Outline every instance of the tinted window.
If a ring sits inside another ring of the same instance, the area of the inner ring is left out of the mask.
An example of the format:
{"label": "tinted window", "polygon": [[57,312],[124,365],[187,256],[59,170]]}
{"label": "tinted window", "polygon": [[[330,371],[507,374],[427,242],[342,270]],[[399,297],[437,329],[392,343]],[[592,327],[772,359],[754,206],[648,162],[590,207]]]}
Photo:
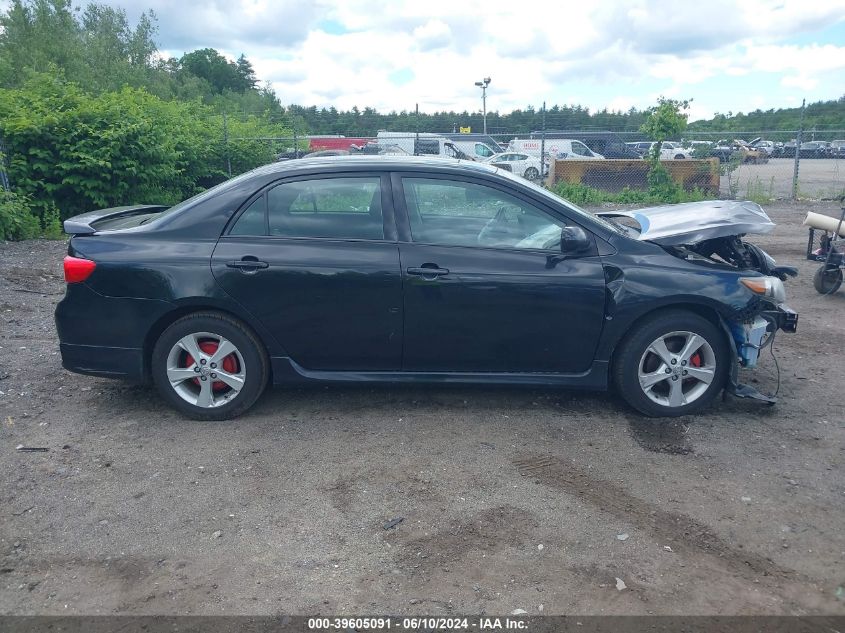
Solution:
{"label": "tinted window", "polygon": [[267,192],[269,230],[271,236],[350,239],[384,239],[380,184],[379,177],[362,177],[358,178],[330,178],[282,183]]}
{"label": "tinted window", "polygon": [[486,157],[492,156],[495,153],[488,147],[480,143],[475,143],[475,154],[479,156]]}
{"label": "tinted window", "polygon": [[230,232],[231,235],[266,235],[265,210],[266,197],[262,195],[249,206],[240,216]]}
{"label": "tinted window", "polygon": [[559,249],[561,228],[565,224],[531,205],[497,189],[473,183],[435,179],[404,178],[403,182],[413,241],[431,244],[465,246],[480,246],[523,249]]}
{"label": "tinted window", "polygon": [[440,144],[438,140],[428,139],[415,139],[415,143],[414,146],[416,155],[440,155]]}

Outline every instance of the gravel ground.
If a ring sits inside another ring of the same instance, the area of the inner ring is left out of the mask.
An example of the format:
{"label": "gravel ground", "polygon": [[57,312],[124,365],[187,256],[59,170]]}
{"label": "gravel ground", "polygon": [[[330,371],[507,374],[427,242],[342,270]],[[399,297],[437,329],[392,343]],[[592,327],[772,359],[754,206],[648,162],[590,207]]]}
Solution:
{"label": "gravel ground", "polygon": [[[0,243],[0,614],[356,614],[503,614],[518,608],[539,614],[845,614],[845,490],[842,405],[845,290],[823,298],[812,289],[813,264],[803,259],[807,233],[799,224],[807,210],[836,214],[835,203],[776,204],[769,211],[779,225],[774,234],[754,240],[784,264],[798,265],[802,275],[787,283],[790,302],[801,314],[798,335],[779,335],[774,347],[781,367],[780,402],[775,408],[729,398],[704,415],[664,423],[640,418],[613,396],[569,391],[430,387],[276,389],[246,415],[231,423],[200,423],[179,418],[150,389],[63,372],[51,314],[63,291],[60,267],[62,242]],[[768,355],[759,370],[742,375],[762,390],[776,390],[775,365]],[[47,452],[19,452],[18,445],[47,448]],[[389,530],[383,524],[400,516],[405,520]]]}
{"label": "gravel ground", "polygon": [[[794,173],[794,157],[792,158],[772,158],[768,162],[759,164],[740,164],[728,179],[727,175],[721,178],[721,193],[727,197],[733,182],[738,198],[767,196],[787,199],[792,197],[792,181]],[[799,194],[803,197],[835,199],[845,193],[845,159],[801,159],[799,165]]]}

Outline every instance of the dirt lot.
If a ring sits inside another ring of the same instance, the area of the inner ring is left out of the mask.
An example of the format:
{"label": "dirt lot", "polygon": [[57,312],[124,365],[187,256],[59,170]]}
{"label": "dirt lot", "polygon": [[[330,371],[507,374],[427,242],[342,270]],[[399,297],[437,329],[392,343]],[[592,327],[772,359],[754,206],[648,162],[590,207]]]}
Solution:
{"label": "dirt lot", "polygon": [[[787,283],[791,304],[802,313],[797,335],[779,335],[774,347],[781,366],[780,403],[774,408],[731,398],[703,416],[664,423],[640,419],[613,396],[562,391],[452,388],[320,388],[272,391],[247,415],[231,423],[199,423],[178,418],[150,389],[66,373],[61,369],[51,314],[63,291],[60,266],[64,243],[37,241],[0,246],[0,613],[43,614],[508,613],[520,607],[530,614],[845,614],[845,423],[841,401],[845,366],[845,290],[823,298],[812,289],[813,265],[803,259],[807,233],[799,225],[807,209],[835,214],[834,202],[772,207],[777,232],[755,240],[783,263],[799,265],[802,276]],[[776,389],[775,365],[768,355],[759,370],[742,376],[763,391]],[[48,452],[19,452],[18,445],[49,448]],[[405,520],[388,531],[382,525],[397,516]]]}
{"label": "dirt lot", "polygon": [[[726,174],[721,177],[721,193],[728,196],[732,182],[738,197],[770,197],[788,199],[792,197],[792,182],[794,171],[794,157],[792,158],[772,158],[767,163],[739,165],[729,178]],[[801,159],[799,165],[799,194],[806,197],[834,199],[845,192],[845,159]]]}

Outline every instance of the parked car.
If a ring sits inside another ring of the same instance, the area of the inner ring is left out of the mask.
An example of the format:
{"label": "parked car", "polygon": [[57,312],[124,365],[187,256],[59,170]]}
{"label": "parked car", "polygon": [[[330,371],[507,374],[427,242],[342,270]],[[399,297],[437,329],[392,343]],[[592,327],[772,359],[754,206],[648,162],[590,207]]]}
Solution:
{"label": "parked car", "polygon": [[763,138],[755,138],[749,143],[749,147],[757,149],[769,156],[775,155],[776,150],[776,146],[774,142],[762,139]]}
{"label": "parked car", "polygon": [[830,157],[837,158],[841,158],[845,157],[845,140],[833,140],[830,144]]}
{"label": "parked car", "polygon": [[795,139],[793,139],[784,143],[782,152],[782,156],[787,157],[794,157],[796,152],[797,143]]}
{"label": "parked car", "polygon": [[164,400],[185,415],[205,420],[230,418],[247,410],[269,384],[320,382],[478,383],[616,389],[632,407],[649,416],[677,416],[702,410],[724,388],[741,396],[756,392],[736,384],[737,362],[752,368],[767,340],[778,329],[794,332],[798,316],[786,306],[783,279],[788,274],[760,249],[740,239],[744,234],[770,232],[774,226],[760,206],[750,202],[712,201],[595,216],[524,179],[484,164],[435,158],[346,156],[274,163],[241,175],[172,207],[142,205],[94,211],[65,220],[64,228],[71,236],[64,265],[67,292],[55,311],[63,367],[78,373],[153,382]]}
{"label": "parked car", "polygon": [[539,156],[516,152],[506,152],[494,156],[485,161],[488,164],[504,169],[529,180],[538,180],[542,172],[541,164]]}
{"label": "parked car", "polygon": [[718,158],[720,162],[727,162],[736,156],[743,163],[763,163],[768,162],[768,155],[764,152],[756,148],[750,146],[744,141],[737,139],[732,141],[722,140],[718,141],[710,153],[710,155]]}
{"label": "parked car", "polygon": [[626,146],[635,152],[642,158],[649,150],[652,144],[651,142],[646,141],[644,142],[626,142]]}
{"label": "parked car", "polygon": [[[664,141],[661,146],[660,153],[661,160],[682,159],[687,159],[692,157],[692,150],[682,147],[680,143],[669,141]],[[646,156],[650,153],[655,144],[652,142],[646,152]]]}
{"label": "parked car", "polygon": [[806,142],[801,142],[799,158],[826,158],[830,157],[830,149],[828,143],[821,141],[810,141]]}

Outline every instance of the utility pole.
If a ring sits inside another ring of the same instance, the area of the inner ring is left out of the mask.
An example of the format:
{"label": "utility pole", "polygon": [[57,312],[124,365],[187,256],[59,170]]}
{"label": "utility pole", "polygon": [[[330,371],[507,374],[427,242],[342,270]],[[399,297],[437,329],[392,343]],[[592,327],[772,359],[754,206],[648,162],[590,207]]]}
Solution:
{"label": "utility pole", "polygon": [[541,179],[544,179],[546,175],[545,158],[545,152],[546,108],[546,101],[543,102],[542,117],[541,139],[540,162],[540,173]]}
{"label": "utility pole", "polygon": [[229,153],[228,136],[228,132],[227,115],[225,109],[223,112],[223,120],[224,142],[228,176],[231,178],[232,174],[231,161]]}
{"label": "utility pole", "polygon": [[486,136],[487,132],[486,107],[486,90],[489,85],[491,81],[491,77],[486,77],[481,81],[475,82],[475,86],[481,87],[482,91],[483,115],[483,132]]}
{"label": "utility pole", "polygon": [[800,147],[802,142],[803,123],[804,117],[805,99],[802,99],[802,103],[799,121],[799,128],[797,132],[795,148],[794,165],[792,188],[792,199],[797,201],[798,195],[798,183]]}

